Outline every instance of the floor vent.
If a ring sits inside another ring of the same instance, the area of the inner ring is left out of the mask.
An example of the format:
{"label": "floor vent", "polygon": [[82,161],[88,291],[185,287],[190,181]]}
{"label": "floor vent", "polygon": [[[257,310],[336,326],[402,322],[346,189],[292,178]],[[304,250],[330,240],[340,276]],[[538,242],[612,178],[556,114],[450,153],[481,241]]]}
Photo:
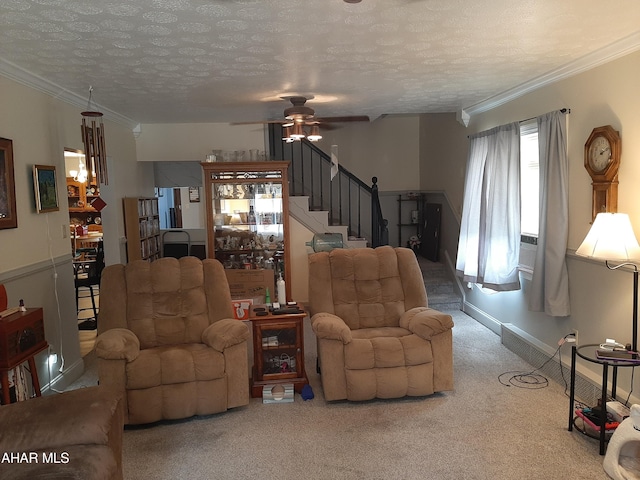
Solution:
{"label": "floor vent", "polygon": [[[509,324],[503,324],[501,328],[501,336],[502,344],[530,364],[535,368],[539,368],[540,373],[557,383],[566,390],[567,395],[569,395],[571,354],[571,346],[565,346],[561,349],[562,371],[561,369],[558,355],[553,356],[541,348],[535,345],[519,334],[518,329]],[[577,372],[576,379],[576,389],[575,393],[576,399],[588,405],[596,405],[601,395],[600,385],[596,385],[591,381]]]}

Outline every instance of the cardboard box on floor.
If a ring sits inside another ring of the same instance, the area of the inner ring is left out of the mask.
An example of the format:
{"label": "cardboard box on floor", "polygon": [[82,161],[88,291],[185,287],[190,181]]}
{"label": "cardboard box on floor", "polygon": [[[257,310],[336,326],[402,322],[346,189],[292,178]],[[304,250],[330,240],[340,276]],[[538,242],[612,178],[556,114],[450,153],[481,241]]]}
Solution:
{"label": "cardboard box on floor", "polygon": [[231,296],[233,300],[244,299],[252,299],[254,304],[265,304],[266,289],[268,288],[272,300],[275,300],[274,281],[274,270],[268,269],[260,270],[226,269],[225,271],[229,285]]}

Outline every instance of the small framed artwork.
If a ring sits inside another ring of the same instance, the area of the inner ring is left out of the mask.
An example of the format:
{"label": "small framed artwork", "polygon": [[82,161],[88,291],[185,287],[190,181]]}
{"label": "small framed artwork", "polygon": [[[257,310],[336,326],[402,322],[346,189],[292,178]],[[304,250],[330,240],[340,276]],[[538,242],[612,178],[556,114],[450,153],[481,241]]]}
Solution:
{"label": "small framed artwork", "polygon": [[56,171],[55,166],[49,165],[34,165],[33,169],[34,181],[34,188],[37,213],[44,213],[58,211],[58,196],[56,178]]}
{"label": "small framed artwork", "polygon": [[190,203],[200,202],[200,192],[199,187],[189,187],[189,199]]}
{"label": "small framed artwork", "polygon": [[16,202],[15,191],[14,165],[13,161],[12,140],[8,139],[0,138],[0,229],[4,229],[17,228]]}

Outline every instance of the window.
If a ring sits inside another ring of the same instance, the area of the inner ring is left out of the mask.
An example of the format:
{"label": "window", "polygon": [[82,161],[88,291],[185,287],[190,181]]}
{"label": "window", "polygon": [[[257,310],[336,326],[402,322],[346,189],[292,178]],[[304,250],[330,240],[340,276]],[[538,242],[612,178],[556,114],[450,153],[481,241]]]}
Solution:
{"label": "window", "polygon": [[533,272],[535,262],[537,239],[539,231],[539,154],[537,121],[534,119],[520,124],[520,180],[521,202],[521,244],[519,260],[519,269],[529,280]]}
{"label": "window", "polygon": [[535,245],[539,231],[539,158],[537,121],[534,119],[520,124],[520,165],[521,169],[520,176],[521,202],[521,235],[523,243],[531,243]]}
{"label": "window", "polygon": [[520,232],[520,129],[518,123],[513,122],[470,136],[469,155],[465,183],[462,217],[456,264],[457,275],[462,277],[465,282],[481,283],[486,287],[501,291],[512,291],[520,288],[519,270]]}

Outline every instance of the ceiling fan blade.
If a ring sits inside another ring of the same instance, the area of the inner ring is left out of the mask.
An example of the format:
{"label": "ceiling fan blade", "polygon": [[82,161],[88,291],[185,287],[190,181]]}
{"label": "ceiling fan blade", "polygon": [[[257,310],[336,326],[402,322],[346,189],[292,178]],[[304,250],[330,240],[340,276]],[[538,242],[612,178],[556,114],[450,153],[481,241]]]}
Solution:
{"label": "ceiling fan blade", "polygon": [[346,122],[369,122],[370,120],[368,116],[343,116],[341,117],[322,117],[315,119],[319,122],[324,123],[331,122],[335,123]]}
{"label": "ceiling fan blade", "polygon": [[315,122],[316,126],[317,124],[319,128],[323,130],[335,130],[340,128],[340,126],[329,123],[319,122]]}
{"label": "ceiling fan blade", "polygon": [[301,126],[308,126],[317,125],[327,130],[331,129],[340,128],[329,124],[333,123],[356,122],[370,122],[369,117],[364,115],[356,116],[322,117],[315,117],[315,111],[311,108],[306,106],[307,97],[299,96],[294,96],[281,98],[291,101],[292,106],[284,110],[284,114],[285,118],[281,120],[272,120],[252,122],[234,122],[230,125],[272,124],[279,124],[285,126],[290,126],[297,123]]}
{"label": "ceiling fan blade", "polygon": [[242,122],[231,122],[230,125],[241,125],[262,124],[283,124],[289,122],[286,120],[273,120],[269,121],[262,121]]}

